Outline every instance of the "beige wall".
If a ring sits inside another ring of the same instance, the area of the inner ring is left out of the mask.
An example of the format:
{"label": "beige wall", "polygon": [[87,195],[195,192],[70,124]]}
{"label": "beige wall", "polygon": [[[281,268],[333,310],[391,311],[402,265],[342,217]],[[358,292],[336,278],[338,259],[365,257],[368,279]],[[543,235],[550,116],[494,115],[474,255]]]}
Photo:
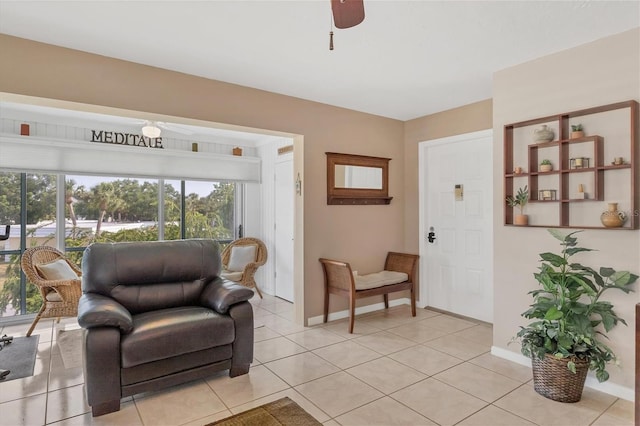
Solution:
{"label": "beige wall", "polygon": [[[503,126],[508,123],[627,100],[640,100],[640,30],[639,28],[500,71],[494,75],[493,122],[495,147],[494,154],[494,179],[495,185],[494,208],[494,346],[519,353],[517,345],[506,346],[518,330],[518,326],[527,322],[519,315],[527,309],[531,299],[527,292],[537,287],[533,275],[538,265],[538,253],[555,250],[559,247],[543,228],[520,228],[503,226]],[[585,247],[599,249],[595,252],[576,256],[576,261],[595,268],[607,266],[636,273],[640,273],[639,231],[613,231],[603,230],[587,230],[578,237]],[[629,327],[621,325],[610,333],[610,343],[622,363],[620,370],[614,366],[608,369],[611,375],[610,384],[633,388],[634,380],[634,305],[640,300],[637,283],[635,286],[636,293],[610,292],[605,298],[613,303],[618,314],[627,320]],[[602,210],[606,210],[606,202],[602,202]]]}
{"label": "beige wall", "polygon": [[[304,210],[304,268],[305,318],[321,315],[323,299],[323,279],[318,257],[331,257],[351,261],[355,269],[366,272],[382,269],[387,250],[403,250],[404,187],[403,122],[263,91],[44,44],[0,34],[0,92],[161,114],[298,134],[304,136],[303,168],[297,163],[298,170],[303,170]],[[395,198],[389,206],[327,206],[326,201],[326,155],[327,151],[369,155],[391,158],[389,194]],[[346,303],[333,304],[332,310],[346,309]]]}

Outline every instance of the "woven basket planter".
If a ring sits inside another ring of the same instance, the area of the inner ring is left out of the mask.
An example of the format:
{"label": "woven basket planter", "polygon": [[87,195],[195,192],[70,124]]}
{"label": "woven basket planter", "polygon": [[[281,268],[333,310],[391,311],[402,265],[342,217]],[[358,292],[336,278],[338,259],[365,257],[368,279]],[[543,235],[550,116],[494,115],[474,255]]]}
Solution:
{"label": "woven basket planter", "polygon": [[533,355],[532,362],[534,385],[535,391],[545,397],[556,401],[563,402],[572,403],[580,401],[589,367],[589,361],[577,359],[574,360],[576,368],[576,373],[572,373],[567,367],[568,359],[559,359],[549,354],[545,354],[543,360]]}

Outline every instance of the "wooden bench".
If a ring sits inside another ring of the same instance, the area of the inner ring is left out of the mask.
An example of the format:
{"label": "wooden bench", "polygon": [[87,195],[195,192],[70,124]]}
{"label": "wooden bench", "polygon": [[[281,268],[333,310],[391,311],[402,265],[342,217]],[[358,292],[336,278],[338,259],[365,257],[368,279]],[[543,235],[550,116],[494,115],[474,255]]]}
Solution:
{"label": "wooden bench", "polygon": [[353,333],[356,300],[361,298],[379,295],[383,295],[385,307],[388,310],[388,294],[393,292],[410,290],[411,310],[412,316],[416,316],[415,299],[416,267],[418,256],[412,254],[389,252],[386,258],[384,270],[378,273],[359,276],[354,274],[349,263],[340,261],[323,258],[319,259],[323,268],[325,285],[324,312],[324,323],[328,320],[330,293],[349,298],[349,333]]}

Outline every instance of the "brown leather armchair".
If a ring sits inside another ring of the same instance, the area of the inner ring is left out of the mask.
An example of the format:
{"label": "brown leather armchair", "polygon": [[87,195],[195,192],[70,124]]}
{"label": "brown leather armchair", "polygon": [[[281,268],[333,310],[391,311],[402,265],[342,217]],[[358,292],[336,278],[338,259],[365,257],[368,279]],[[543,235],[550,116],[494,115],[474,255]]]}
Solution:
{"label": "brown leather armchair", "polygon": [[82,294],[78,309],[78,321],[85,330],[84,349],[85,389],[93,417],[119,410],[121,398],[143,392],[171,386],[204,377],[221,370],[228,370],[231,377],[248,373],[250,364],[253,360],[253,310],[248,300],[254,295],[252,290],[220,278],[221,263],[218,246],[214,240],[168,241],[124,243],[95,243],[86,248],[83,259]]}

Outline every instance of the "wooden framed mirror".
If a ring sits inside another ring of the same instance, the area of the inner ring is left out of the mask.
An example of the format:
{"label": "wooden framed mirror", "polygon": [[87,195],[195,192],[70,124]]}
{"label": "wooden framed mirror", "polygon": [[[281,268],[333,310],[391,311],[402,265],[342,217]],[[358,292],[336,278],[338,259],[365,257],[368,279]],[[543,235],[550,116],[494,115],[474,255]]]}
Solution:
{"label": "wooden framed mirror", "polygon": [[388,167],[390,159],[386,158],[357,155],[340,153],[326,152],[327,160],[327,205],[371,205],[390,204],[392,197],[388,197]]}

